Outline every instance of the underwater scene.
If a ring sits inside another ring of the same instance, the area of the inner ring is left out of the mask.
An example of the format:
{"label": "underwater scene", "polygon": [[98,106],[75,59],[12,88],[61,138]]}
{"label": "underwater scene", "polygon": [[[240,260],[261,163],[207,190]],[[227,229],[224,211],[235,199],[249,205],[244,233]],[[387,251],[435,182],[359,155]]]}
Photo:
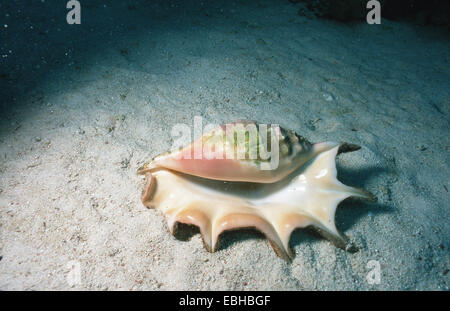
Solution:
{"label": "underwater scene", "polygon": [[146,0],[30,0],[0,1],[0,291],[60,290],[85,291],[107,290],[166,291],[446,291],[450,290],[450,2],[415,0]]}

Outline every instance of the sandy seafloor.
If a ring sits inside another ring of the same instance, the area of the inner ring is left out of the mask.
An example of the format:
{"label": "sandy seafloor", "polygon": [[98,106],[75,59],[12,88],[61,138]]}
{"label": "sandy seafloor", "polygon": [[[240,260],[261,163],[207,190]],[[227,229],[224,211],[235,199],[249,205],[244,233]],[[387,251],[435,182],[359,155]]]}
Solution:
{"label": "sandy seafloor", "polygon": [[[286,1],[225,1],[222,5],[197,1],[159,2],[135,1],[115,4],[92,1],[82,7],[82,24],[70,26],[65,23],[65,5],[52,2],[2,3],[0,53],[1,112],[0,133],[0,290],[78,289],[91,290],[408,290],[449,289],[450,268],[449,181],[450,43],[448,33],[436,28],[382,20],[382,25],[346,24],[297,15],[298,7]],[[203,116],[204,122],[223,123],[238,119],[252,119],[293,129],[312,141],[346,141],[362,145],[361,151],[343,155],[338,160],[339,178],[348,185],[364,187],[377,195],[379,203],[345,202],[337,208],[337,226],[360,250],[354,254],[344,251],[307,230],[297,230],[290,239],[296,257],[290,264],[278,258],[262,235],[252,231],[238,231],[224,234],[221,249],[212,255],[204,249],[199,233],[184,241],[170,236],[162,213],[145,208],[139,200],[144,181],[135,171],[146,160],[170,148],[173,140],[169,132],[177,122],[193,126],[193,116]],[[380,284],[369,284],[366,279],[370,260],[378,260],[381,268]],[[80,267],[80,283],[67,279],[74,263]]]}

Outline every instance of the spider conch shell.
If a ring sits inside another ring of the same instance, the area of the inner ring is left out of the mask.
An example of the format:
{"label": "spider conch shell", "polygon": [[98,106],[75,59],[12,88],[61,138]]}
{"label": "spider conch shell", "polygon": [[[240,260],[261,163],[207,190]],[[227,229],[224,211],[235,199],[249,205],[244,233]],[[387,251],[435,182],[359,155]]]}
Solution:
{"label": "spider conch shell", "polygon": [[[283,153],[280,147],[280,170],[270,173],[261,172],[262,177],[258,180],[258,171],[246,160],[233,160],[227,170],[222,168],[216,169],[214,165],[225,165],[230,163],[217,160],[205,159],[195,161],[197,171],[193,171],[192,166],[183,166],[182,160],[180,166],[175,166],[173,161],[166,167],[160,162],[154,166],[150,163],[140,169],[139,173],[146,175],[146,183],[141,200],[146,207],[160,209],[166,217],[169,229],[174,234],[178,223],[191,224],[199,227],[205,246],[211,253],[217,249],[220,234],[225,231],[243,228],[255,228],[260,231],[267,237],[277,254],[284,259],[291,260],[293,255],[288,243],[293,229],[314,226],[325,236],[344,249],[348,240],[337,231],[334,219],[337,206],[341,201],[351,196],[374,201],[375,197],[367,191],[347,186],[337,180],[335,158],[338,153],[356,150],[356,145],[329,142],[312,145],[304,139],[300,139],[292,144],[300,144],[301,148]],[[300,137],[281,128],[280,133],[281,138],[288,136]],[[217,172],[227,172],[226,176],[230,181],[223,181]],[[283,162],[288,157],[297,163]],[[239,171],[244,170],[248,177]]]}

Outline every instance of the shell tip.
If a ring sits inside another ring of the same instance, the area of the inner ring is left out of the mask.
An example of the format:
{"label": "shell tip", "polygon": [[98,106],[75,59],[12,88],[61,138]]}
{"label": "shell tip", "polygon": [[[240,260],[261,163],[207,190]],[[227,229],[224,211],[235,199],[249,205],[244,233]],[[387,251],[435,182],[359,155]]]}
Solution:
{"label": "shell tip", "polygon": [[146,183],[141,196],[141,200],[144,205],[148,207],[150,206],[149,203],[154,192],[153,189],[154,191],[156,181],[155,177],[150,173],[145,173]]}
{"label": "shell tip", "polygon": [[343,143],[341,143],[339,147],[338,152],[337,154],[346,153],[356,151],[361,149],[361,146],[357,145],[358,144],[353,144],[345,142]]}

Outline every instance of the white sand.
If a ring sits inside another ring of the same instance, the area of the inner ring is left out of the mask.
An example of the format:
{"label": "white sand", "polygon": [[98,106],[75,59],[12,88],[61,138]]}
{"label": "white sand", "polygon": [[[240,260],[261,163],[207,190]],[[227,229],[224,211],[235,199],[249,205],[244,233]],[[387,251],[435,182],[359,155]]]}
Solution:
{"label": "white sand", "polygon": [[[0,121],[0,289],[175,290],[294,290],[449,289],[449,180],[450,42],[445,34],[437,30],[383,20],[380,26],[340,24],[296,15],[298,8],[287,1],[231,1],[225,6],[159,6],[136,2],[136,10],[127,6],[105,7],[98,1],[83,10],[82,26],[69,26],[60,21],[65,8],[55,8],[44,18],[31,18],[23,25],[10,21],[6,38],[1,45],[1,52],[12,50],[10,57],[1,59],[3,71],[7,67],[11,81],[2,80],[2,94],[13,94],[15,101],[3,97],[3,108]],[[337,226],[360,250],[353,255],[304,230],[295,232],[291,241],[297,257],[289,264],[278,258],[262,236],[250,231],[241,231],[225,234],[222,248],[212,255],[204,249],[199,233],[186,242],[170,236],[162,213],[144,208],[139,197],[144,182],[135,172],[144,161],[171,147],[171,127],[179,122],[193,125],[193,116],[203,116],[206,122],[221,123],[243,118],[278,124],[296,131],[312,141],[346,141],[364,146],[360,151],[343,155],[338,162],[339,178],[347,184],[366,188],[377,195],[379,203],[346,202],[338,208]],[[381,280],[378,285],[366,282],[369,260],[377,260],[381,266]],[[71,284],[72,263],[80,267],[82,283]],[[46,30],[49,34],[40,36],[32,33]],[[60,36],[71,38],[75,42],[64,42]]]}

